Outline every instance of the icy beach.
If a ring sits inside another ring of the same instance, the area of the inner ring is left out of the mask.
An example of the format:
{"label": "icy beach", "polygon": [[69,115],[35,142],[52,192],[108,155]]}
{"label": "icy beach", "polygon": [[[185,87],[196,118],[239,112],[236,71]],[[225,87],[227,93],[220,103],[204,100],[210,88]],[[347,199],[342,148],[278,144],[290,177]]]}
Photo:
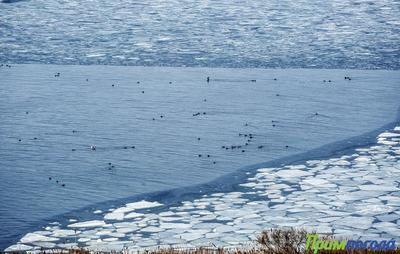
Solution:
{"label": "icy beach", "polygon": [[[377,168],[366,163],[366,168],[359,169],[359,179],[327,179],[322,166],[316,166],[318,170],[298,167],[293,173],[273,167],[278,181],[270,189],[267,181],[260,184],[246,183],[247,175],[232,176],[211,185],[213,180],[249,166],[285,157],[300,160],[317,156],[335,158],[332,153],[373,142],[383,126],[398,119],[399,85],[399,71],[315,70],[297,69],[289,70],[194,68],[30,65],[15,65],[0,68],[2,78],[0,139],[1,197],[0,221],[3,230],[0,234],[1,243],[4,249],[22,238],[21,243],[30,246],[51,246],[80,239],[81,245],[114,241],[118,242],[137,237],[147,239],[149,244],[154,242],[155,233],[170,232],[159,224],[162,219],[150,213],[146,218],[135,204],[109,213],[108,209],[121,207],[128,202],[146,200],[163,205],[154,209],[163,209],[167,216],[182,215],[182,234],[188,229],[187,239],[176,243],[192,243],[195,224],[186,224],[193,214],[186,212],[185,203],[191,211],[194,200],[210,199],[210,205],[232,206],[231,202],[239,202],[233,209],[243,206],[242,216],[252,203],[262,220],[250,229],[259,230],[261,226],[278,225],[278,219],[288,215],[269,204],[299,201],[299,207],[310,200],[306,208],[315,205],[322,209],[313,216],[306,209],[300,225],[307,225],[307,215],[321,219],[329,205],[315,201],[309,192],[304,192],[305,201],[300,200],[304,187],[326,185],[325,195],[344,195],[348,191],[357,191],[340,185],[364,183],[362,170],[373,173]],[[216,218],[231,218],[226,214],[219,214],[214,206],[197,217],[205,216],[215,223]],[[236,229],[234,219],[253,219],[238,217],[219,224]],[[119,232],[117,222],[136,224],[129,230],[125,227]],[[24,237],[27,232],[42,231],[45,225],[51,225],[48,231]],[[363,190],[355,193],[362,199],[373,198]],[[364,230],[372,228],[371,214]],[[215,239],[227,244],[232,243],[215,235]],[[331,224],[327,221],[320,224],[326,230]],[[70,219],[77,220],[75,226],[68,227]],[[372,131],[376,132],[354,139],[349,139]],[[74,229],[82,233],[79,237],[71,233]],[[198,228],[201,236],[207,233],[204,228]],[[233,190],[233,186],[241,186],[240,193]],[[396,190],[384,190],[381,196]],[[106,233],[95,233],[104,227]],[[397,142],[396,137],[390,137],[390,142]],[[353,209],[346,206],[345,214]],[[331,189],[343,191],[335,194]],[[337,175],[344,170],[338,167]],[[389,186],[393,179],[387,177]],[[49,224],[56,221],[60,226]],[[84,227],[93,227],[90,232]],[[317,180],[311,177],[321,175]]]}

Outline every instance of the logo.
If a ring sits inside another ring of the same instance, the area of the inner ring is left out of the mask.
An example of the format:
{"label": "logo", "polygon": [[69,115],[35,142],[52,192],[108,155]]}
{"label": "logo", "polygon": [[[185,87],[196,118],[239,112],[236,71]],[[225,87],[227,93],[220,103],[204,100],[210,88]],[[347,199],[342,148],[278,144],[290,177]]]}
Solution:
{"label": "logo", "polygon": [[306,244],[306,250],[313,250],[313,254],[317,254],[319,250],[355,250],[366,249],[376,251],[392,250],[396,250],[396,243],[394,239],[388,240],[376,241],[378,240],[368,240],[364,241],[360,240],[346,240],[324,239],[319,239],[319,234],[308,234]]}

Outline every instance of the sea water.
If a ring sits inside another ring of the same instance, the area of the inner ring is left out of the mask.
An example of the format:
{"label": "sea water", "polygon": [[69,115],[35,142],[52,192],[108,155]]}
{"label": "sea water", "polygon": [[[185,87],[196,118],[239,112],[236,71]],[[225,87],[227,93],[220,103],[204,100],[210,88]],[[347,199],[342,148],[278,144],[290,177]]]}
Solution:
{"label": "sea water", "polygon": [[[369,132],[397,119],[398,111],[400,74],[396,71],[315,70],[295,69],[290,70],[142,67],[31,65],[16,65],[9,68],[1,68],[0,113],[0,150],[1,202],[0,215],[2,245],[9,243],[32,228],[39,227],[54,216],[101,202],[125,198],[140,194],[205,183],[249,165],[304,152],[320,146]],[[181,194],[191,196],[182,189]],[[350,75],[351,80],[343,79]]]}

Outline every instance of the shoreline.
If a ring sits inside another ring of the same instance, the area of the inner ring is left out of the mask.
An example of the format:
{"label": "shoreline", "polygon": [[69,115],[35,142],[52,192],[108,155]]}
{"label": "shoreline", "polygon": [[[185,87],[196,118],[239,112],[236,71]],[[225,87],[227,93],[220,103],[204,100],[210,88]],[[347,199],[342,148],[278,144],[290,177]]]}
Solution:
{"label": "shoreline", "polygon": [[[189,202],[196,200],[205,195],[212,195],[214,193],[228,193],[236,190],[238,185],[243,184],[244,180],[254,177],[260,169],[267,168],[303,164],[308,161],[313,160],[327,160],[348,155],[354,152],[358,149],[377,144],[376,140],[377,136],[385,131],[390,131],[400,124],[400,117],[395,121],[394,121],[370,132],[348,139],[325,145],[307,152],[245,167],[238,170],[230,174],[221,177],[207,183],[194,186],[185,187],[164,191],[140,194],[132,197],[98,203],[84,208],[71,211],[61,215],[56,216],[46,220],[47,224],[56,221],[62,225],[71,224],[70,219],[77,214],[85,214],[93,217],[93,211],[98,210],[107,211],[105,208],[121,207],[121,205],[138,202],[145,200],[151,202],[162,202],[163,206],[160,211],[162,211],[166,208],[178,205],[180,201]],[[79,218],[85,221],[85,215]],[[43,220],[40,224],[43,229]],[[315,155],[316,150],[320,153]],[[400,116],[400,109],[398,114]],[[36,228],[39,230],[39,226]]]}

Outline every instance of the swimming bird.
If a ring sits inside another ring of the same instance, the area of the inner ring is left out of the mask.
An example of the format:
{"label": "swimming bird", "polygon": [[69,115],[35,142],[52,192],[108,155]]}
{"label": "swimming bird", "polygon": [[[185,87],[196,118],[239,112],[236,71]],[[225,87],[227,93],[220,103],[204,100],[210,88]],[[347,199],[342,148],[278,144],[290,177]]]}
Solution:
{"label": "swimming bird", "polygon": [[207,83],[211,82],[210,81],[210,77],[207,77]]}
{"label": "swimming bird", "polygon": [[96,150],[96,146],[95,145],[91,145],[90,148],[92,151]]}

